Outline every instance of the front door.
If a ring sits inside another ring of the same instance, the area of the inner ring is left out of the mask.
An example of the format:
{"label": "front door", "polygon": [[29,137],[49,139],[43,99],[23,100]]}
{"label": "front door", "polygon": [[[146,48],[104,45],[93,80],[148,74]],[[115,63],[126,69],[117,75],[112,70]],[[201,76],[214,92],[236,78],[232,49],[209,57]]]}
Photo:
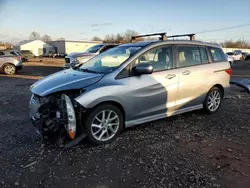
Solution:
{"label": "front door", "polygon": [[178,69],[172,69],[173,65],[172,46],[163,46],[150,50],[142,55],[133,62],[133,66],[140,63],[147,63],[153,65],[153,73],[148,75],[143,75],[137,76],[132,74],[130,77],[123,79],[124,84],[128,89],[129,93],[124,93],[124,99],[129,102],[126,104],[127,114],[128,121],[132,120],[147,119],[158,119],[157,117],[165,116],[174,109],[177,89],[178,83]]}

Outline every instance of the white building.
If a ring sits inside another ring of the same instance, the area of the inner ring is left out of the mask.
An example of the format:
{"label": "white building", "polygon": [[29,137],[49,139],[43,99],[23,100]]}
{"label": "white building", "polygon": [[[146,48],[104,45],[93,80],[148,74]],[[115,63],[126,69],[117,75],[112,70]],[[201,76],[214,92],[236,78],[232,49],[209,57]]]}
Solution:
{"label": "white building", "polygon": [[55,48],[52,46],[40,40],[36,40],[32,41],[28,41],[24,43],[22,43],[14,47],[15,50],[19,51],[24,50],[28,50],[32,52],[35,56],[48,55],[49,53],[50,52],[55,53]]}
{"label": "white building", "polygon": [[101,41],[81,41],[63,40],[60,40],[56,41],[49,41],[48,44],[55,47],[56,53],[71,54],[69,53],[76,52],[82,52],[86,50],[88,48],[92,46],[97,44],[101,44],[103,42]]}

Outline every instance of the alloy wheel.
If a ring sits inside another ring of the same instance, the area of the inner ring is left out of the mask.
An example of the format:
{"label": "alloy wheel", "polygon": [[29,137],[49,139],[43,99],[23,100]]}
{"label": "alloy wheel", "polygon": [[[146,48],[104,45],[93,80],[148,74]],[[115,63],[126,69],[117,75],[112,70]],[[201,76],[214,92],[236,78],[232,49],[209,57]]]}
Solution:
{"label": "alloy wheel", "polygon": [[113,137],[114,137],[117,132],[118,131],[120,122],[119,121],[119,117],[118,115],[115,111],[111,110],[104,110],[100,112],[94,117],[94,118],[91,125],[91,133],[96,140],[101,141],[105,141],[109,140]]}
{"label": "alloy wheel", "polygon": [[216,111],[219,107],[221,102],[221,95],[219,91],[218,90],[214,90],[209,94],[208,99],[208,106],[207,104],[208,109],[212,112]]}
{"label": "alloy wheel", "polygon": [[15,68],[13,65],[8,65],[4,66],[4,72],[9,75],[15,74],[16,69]]}

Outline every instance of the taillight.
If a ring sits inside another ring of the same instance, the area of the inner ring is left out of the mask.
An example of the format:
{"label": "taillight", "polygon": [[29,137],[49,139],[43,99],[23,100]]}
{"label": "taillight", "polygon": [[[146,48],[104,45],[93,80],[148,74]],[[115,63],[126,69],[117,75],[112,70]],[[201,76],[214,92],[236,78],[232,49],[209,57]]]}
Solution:
{"label": "taillight", "polygon": [[232,69],[230,68],[228,69],[226,69],[225,72],[229,74],[231,77],[232,73]]}

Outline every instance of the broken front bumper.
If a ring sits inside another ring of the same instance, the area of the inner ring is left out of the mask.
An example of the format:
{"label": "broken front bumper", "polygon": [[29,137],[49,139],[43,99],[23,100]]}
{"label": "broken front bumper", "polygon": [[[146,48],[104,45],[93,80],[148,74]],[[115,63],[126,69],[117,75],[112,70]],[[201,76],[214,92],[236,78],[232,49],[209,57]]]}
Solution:
{"label": "broken front bumper", "polygon": [[65,147],[70,146],[76,144],[86,136],[83,129],[81,125],[76,124],[82,121],[78,121],[75,111],[75,108],[70,98],[66,94],[62,94],[60,99],[58,99],[52,103],[48,100],[42,101],[40,97],[36,95],[32,95],[29,106],[30,110],[30,118],[34,126],[36,127],[37,131],[45,140],[48,139],[51,141],[56,142],[61,139],[60,143],[66,143]]}

